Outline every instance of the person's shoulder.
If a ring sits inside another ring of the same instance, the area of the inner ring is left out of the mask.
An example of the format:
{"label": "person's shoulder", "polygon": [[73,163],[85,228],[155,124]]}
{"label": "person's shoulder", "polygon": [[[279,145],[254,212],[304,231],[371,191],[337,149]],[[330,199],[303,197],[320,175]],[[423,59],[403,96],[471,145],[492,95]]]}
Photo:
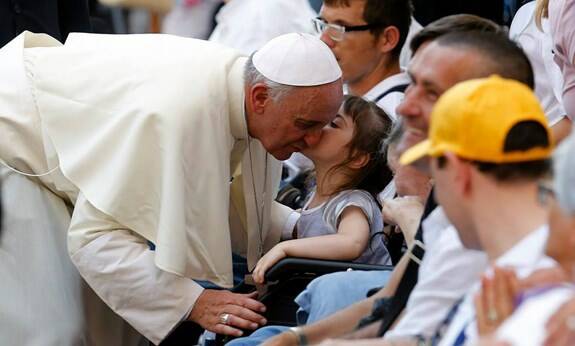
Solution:
{"label": "person's shoulder", "polygon": [[518,10],[513,18],[509,31],[509,37],[513,39],[518,35],[522,33],[530,24],[534,19],[535,5],[535,1],[523,5],[519,10]]}
{"label": "person's shoulder", "polygon": [[404,71],[400,72],[383,79],[371,88],[368,92],[364,94],[364,98],[369,99],[375,99],[382,94],[387,94],[395,92],[403,93],[409,84],[410,80],[409,75]]}
{"label": "person's shoulder", "polygon": [[514,17],[513,20],[520,18],[518,19],[526,18],[530,17],[534,12],[536,7],[536,1],[532,1],[525,4],[519,8]]}
{"label": "person's shoulder", "polygon": [[342,200],[347,201],[364,201],[362,202],[370,203],[375,202],[375,200],[372,195],[368,192],[364,190],[358,189],[352,189],[348,190],[345,190],[341,192],[334,196],[334,199]]}
{"label": "person's shoulder", "polygon": [[353,206],[358,207],[371,216],[373,212],[372,209],[380,209],[375,207],[377,204],[374,198],[367,191],[356,189],[349,189],[340,192],[332,196],[326,204],[325,209],[326,213],[334,213],[335,215],[339,215],[347,208]]}

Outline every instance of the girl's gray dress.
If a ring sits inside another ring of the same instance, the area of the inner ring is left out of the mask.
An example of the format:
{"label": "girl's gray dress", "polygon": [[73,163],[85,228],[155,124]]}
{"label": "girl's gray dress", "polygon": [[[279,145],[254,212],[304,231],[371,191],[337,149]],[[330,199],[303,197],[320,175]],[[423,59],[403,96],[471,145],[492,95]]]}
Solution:
{"label": "girl's gray dress", "polygon": [[352,262],[358,263],[362,263],[386,265],[391,265],[391,259],[383,241],[383,221],[380,207],[369,193],[363,190],[345,190],[335,195],[327,201],[320,205],[311,209],[307,208],[313,196],[309,200],[303,208],[301,212],[301,216],[297,224],[297,228],[298,238],[303,238],[327,235],[336,234],[342,212],[349,206],[355,206],[360,208],[366,216],[369,222],[370,228],[370,239],[368,245],[361,255]]}

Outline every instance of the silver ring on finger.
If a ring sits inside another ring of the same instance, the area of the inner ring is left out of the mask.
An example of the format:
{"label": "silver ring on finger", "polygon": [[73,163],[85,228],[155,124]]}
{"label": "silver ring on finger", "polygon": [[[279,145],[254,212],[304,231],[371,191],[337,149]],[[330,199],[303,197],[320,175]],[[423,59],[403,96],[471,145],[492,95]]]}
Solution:
{"label": "silver ring on finger", "polygon": [[231,315],[228,313],[224,313],[220,315],[219,319],[221,324],[226,325],[227,325],[230,319]]}
{"label": "silver ring on finger", "polygon": [[498,319],[498,316],[497,311],[493,308],[492,308],[488,310],[487,317],[488,320],[493,323],[494,321],[495,323]]}

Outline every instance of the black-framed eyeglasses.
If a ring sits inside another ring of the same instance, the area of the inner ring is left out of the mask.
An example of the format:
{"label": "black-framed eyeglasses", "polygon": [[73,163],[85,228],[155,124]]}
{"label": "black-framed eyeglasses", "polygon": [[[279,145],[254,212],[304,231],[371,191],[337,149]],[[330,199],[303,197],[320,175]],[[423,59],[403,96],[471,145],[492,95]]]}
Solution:
{"label": "black-framed eyeglasses", "polygon": [[537,196],[538,202],[542,205],[548,205],[551,198],[555,198],[555,191],[552,186],[552,183],[548,181],[539,181],[537,184]]}
{"label": "black-framed eyeglasses", "polygon": [[348,26],[337,24],[332,24],[328,23],[320,17],[316,18],[312,19],[316,33],[319,34],[326,33],[329,37],[335,41],[343,41],[346,32],[366,31],[381,26],[378,24],[370,24],[354,26]]}

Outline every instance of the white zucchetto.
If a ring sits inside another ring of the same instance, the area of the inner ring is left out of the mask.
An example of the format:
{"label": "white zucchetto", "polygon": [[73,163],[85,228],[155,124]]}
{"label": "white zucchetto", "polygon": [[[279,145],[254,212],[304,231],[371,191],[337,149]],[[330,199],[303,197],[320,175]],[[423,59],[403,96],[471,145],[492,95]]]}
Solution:
{"label": "white zucchetto", "polygon": [[286,85],[295,86],[314,86],[327,84],[335,81],[342,77],[342,72],[333,54],[328,46],[317,37],[309,34],[301,33],[291,33],[276,37],[267,43],[253,55],[253,63],[256,69],[265,77],[274,82]]}

